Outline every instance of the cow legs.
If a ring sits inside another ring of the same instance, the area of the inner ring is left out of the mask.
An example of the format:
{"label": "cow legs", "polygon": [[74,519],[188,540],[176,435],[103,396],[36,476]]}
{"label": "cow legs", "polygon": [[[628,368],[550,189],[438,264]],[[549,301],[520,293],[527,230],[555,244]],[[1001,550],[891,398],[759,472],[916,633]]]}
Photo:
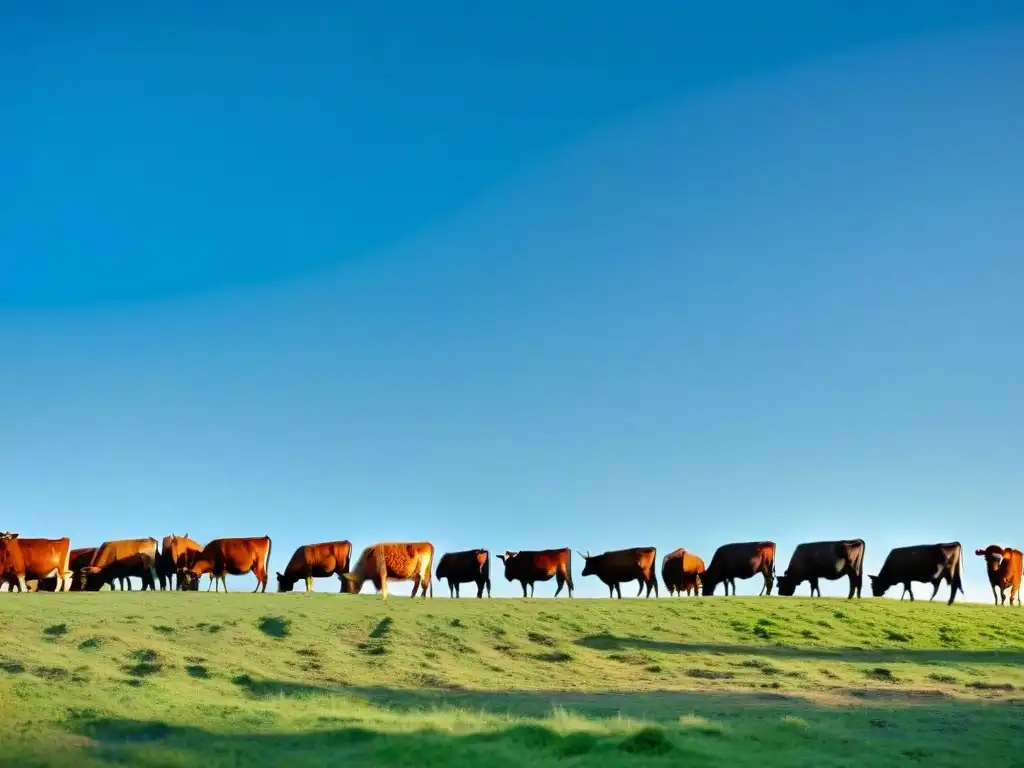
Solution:
{"label": "cow legs", "polygon": [[[904,592],[909,595],[910,601],[914,601],[914,597],[912,589],[910,582],[906,582],[904,585]],[[904,598],[901,594],[901,600]]]}
{"label": "cow legs", "polygon": [[313,592],[313,579],[311,575],[307,575],[305,578],[306,590],[308,592]]}
{"label": "cow legs", "polygon": [[936,579],[933,583],[934,588],[933,589],[933,593],[929,600],[932,601],[935,597],[938,591],[941,584],[941,579]]}
{"label": "cow legs", "polygon": [[556,573],[556,585],[557,583],[556,591],[553,597],[557,597],[562,590],[565,585],[565,580],[561,573]]}
{"label": "cow legs", "polygon": [[618,599],[622,599],[621,587],[621,583],[615,582],[614,586]]}

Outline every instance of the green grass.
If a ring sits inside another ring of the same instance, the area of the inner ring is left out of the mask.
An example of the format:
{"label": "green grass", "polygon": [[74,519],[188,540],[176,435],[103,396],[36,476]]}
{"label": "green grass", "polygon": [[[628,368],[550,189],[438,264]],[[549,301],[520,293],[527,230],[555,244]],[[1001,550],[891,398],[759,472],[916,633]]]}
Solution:
{"label": "green grass", "polygon": [[875,600],[736,598],[637,600],[412,600],[398,596],[384,603],[372,596],[133,593],[5,595],[0,604],[6,626],[0,640],[0,739],[4,764],[205,766],[322,765],[454,766],[711,765],[901,765],[958,766],[1002,760],[1024,741],[1024,610]]}

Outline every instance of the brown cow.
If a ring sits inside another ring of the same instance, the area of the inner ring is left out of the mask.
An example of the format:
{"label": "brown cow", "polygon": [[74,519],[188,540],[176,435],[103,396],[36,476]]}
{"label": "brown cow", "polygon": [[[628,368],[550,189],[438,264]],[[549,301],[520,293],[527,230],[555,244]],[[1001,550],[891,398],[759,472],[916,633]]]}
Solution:
{"label": "brown cow", "polygon": [[20,591],[27,591],[26,578],[38,581],[51,578],[56,579],[55,587],[62,591],[69,591],[72,574],[68,567],[70,542],[68,538],[50,539],[20,538],[18,533],[2,533],[0,537],[0,580],[8,582],[12,590],[16,585]]}
{"label": "brown cow", "polygon": [[731,584],[734,596],[736,592],[735,579],[748,579],[759,573],[764,577],[764,586],[759,594],[771,594],[774,577],[775,543],[770,541],[756,541],[723,545],[716,550],[708,567],[700,576],[702,584],[702,595],[707,596],[713,595],[716,587],[719,583],[725,583],[726,596]]}
{"label": "brown cow", "polygon": [[177,580],[176,589],[181,590],[183,586],[178,569],[190,567],[203,548],[186,534],[183,536],[172,535],[163,537],[161,549],[158,558],[157,570],[161,590],[171,588],[173,578]]}
{"label": "brown cow", "polygon": [[958,542],[911,546],[891,549],[878,575],[869,575],[874,597],[882,597],[888,588],[896,584],[903,584],[901,599],[908,593],[912,602],[914,599],[910,584],[915,581],[933,584],[934,590],[930,600],[934,600],[943,579],[952,587],[947,605],[953,603],[958,589],[963,595],[962,576],[963,566],[962,545]]}
{"label": "brown cow", "polygon": [[442,556],[436,570],[436,576],[438,580],[447,579],[450,591],[450,596],[459,597],[459,586],[463,583],[477,583],[477,597],[482,598],[485,586],[489,598],[491,593],[491,584],[489,576],[489,551],[485,549],[474,549],[465,551],[446,553]]}
{"label": "brown cow", "polygon": [[608,586],[610,599],[613,595],[613,588],[621,600],[621,583],[635,580],[639,582],[638,598],[646,586],[647,592],[646,597],[649,598],[652,591],[658,596],[658,587],[655,569],[656,551],[655,547],[640,547],[607,552],[597,555],[578,553],[586,561],[581,576],[595,575]]}
{"label": "brown cow", "polygon": [[978,548],[975,554],[986,559],[988,577],[991,584],[996,605],[1006,604],[1006,589],[1010,588],[1010,605],[1012,606],[1016,597],[1018,606],[1022,604],[1019,593],[1021,584],[1022,570],[1024,566],[1024,554],[1020,550],[992,545],[983,550]]}
{"label": "brown cow", "polygon": [[80,587],[82,591],[98,591],[105,584],[110,584],[112,590],[114,579],[137,577],[142,581],[142,590],[156,590],[158,546],[157,541],[151,538],[108,541],[97,548],[88,565],[79,570]]}
{"label": "brown cow", "polygon": [[287,565],[284,573],[277,572],[278,592],[291,592],[297,580],[304,579],[307,593],[313,591],[313,579],[337,575],[341,582],[343,574],[349,571],[352,544],[347,540],[300,546],[296,549]]}
{"label": "brown cow", "polygon": [[547,582],[554,576],[557,585],[555,597],[562,591],[564,585],[568,585],[568,595],[571,599],[574,588],[571,575],[571,552],[569,548],[553,550],[506,552],[497,556],[503,561],[505,568],[505,576],[508,581],[519,580],[522,586],[524,599],[527,595],[527,584],[530,588],[530,596],[533,596],[534,586],[536,581]]}
{"label": "brown cow", "polygon": [[206,545],[191,566],[185,566],[178,569],[185,590],[194,589],[203,573],[211,573],[211,581],[218,580],[217,592],[221,583],[227,593],[226,575],[238,576],[253,572],[257,580],[256,592],[261,590],[265,593],[269,578],[268,567],[272,545],[271,539],[267,536],[214,539]]}
{"label": "brown cow", "polygon": [[[96,549],[95,547],[74,549],[70,551],[68,569],[72,575],[70,583],[69,591],[81,591],[80,581],[73,578],[73,574],[88,566]],[[58,579],[55,577],[39,580],[39,591],[53,592],[57,591],[58,586]]]}
{"label": "brown cow", "polygon": [[670,595],[677,594],[681,596],[684,592],[688,595],[699,595],[699,591],[702,585],[700,575],[705,569],[704,561],[699,557],[689,552],[684,548],[680,548],[664,556],[662,563],[662,578]]}
{"label": "brown cow", "polygon": [[861,596],[865,543],[861,538],[852,540],[828,541],[798,544],[795,550],[785,573],[777,578],[778,594],[782,596],[792,596],[797,586],[805,580],[809,582],[812,598],[816,590],[821,597],[819,579],[835,580],[845,576],[849,576],[849,592],[848,599]]}
{"label": "brown cow", "polygon": [[345,593],[358,594],[366,581],[371,581],[377,591],[382,594],[382,599],[387,599],[388,592],[387,580],[399,581],[413,580],[413,588],[411,597],[415,597],[418,589],[422,589],[422,597],[426,598],[428,587],[432,598],[432,586],[431,573],[434,549],[430,542],[418,542],[412,543],[400,542],[398,543],[378,543],[365,548],[362,552],[352,572],[343,574],[342,589]]}

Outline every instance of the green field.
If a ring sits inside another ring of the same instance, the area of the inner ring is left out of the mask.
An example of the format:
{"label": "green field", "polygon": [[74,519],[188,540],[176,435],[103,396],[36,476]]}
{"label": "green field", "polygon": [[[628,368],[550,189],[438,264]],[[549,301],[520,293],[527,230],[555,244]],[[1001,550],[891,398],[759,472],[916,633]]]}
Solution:
{"label": "green field", "polygon": [[737,598],[634,600],[413,600],[397,595],[385,603],[370,595],[104,593],[4,595],[0,602],[5,628],[0,638],[0,755],[4,764],[209,766],[318,765],[456,766],[638,765],[851,765],[982,765],[1020,751],[1024,731],[1024,609],[873,600]]}

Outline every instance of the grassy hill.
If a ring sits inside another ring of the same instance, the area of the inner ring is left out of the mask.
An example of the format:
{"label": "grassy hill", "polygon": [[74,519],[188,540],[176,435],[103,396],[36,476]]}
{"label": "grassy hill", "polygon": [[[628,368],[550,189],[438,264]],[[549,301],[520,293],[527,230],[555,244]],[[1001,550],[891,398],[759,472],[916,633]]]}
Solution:
{"label": "grassy hill", "polygon": [[372,596],[133,593],[5,595],[0,602],[5,628],[0,638],[0,742],[4,760],[20,766],[141,764],[167,766],[347,765],[351,761],[392,766],[645,765],[810,765],[972,765],[1003,759],[1024,735],[1024,610],[921,602],[740,598],[633,600],[380,600]]}

